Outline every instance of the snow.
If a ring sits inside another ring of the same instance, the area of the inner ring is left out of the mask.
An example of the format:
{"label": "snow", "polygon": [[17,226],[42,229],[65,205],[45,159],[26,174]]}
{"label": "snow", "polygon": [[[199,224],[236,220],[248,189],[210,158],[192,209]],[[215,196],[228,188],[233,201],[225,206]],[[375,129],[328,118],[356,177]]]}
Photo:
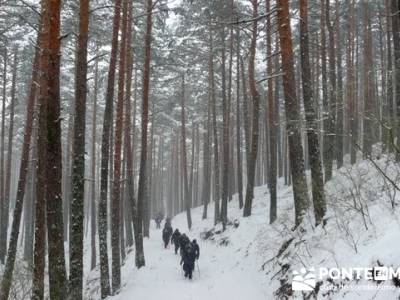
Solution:
{"label": "snow", "polygon": [[[256,187],[251,217],[243,218],[236,194],[228,205],[228,217],[231,222],[224,233],[220,225],[213,226],[213,203],[209,204],[208,219],[202,220],[202,207],[192,209],[193,227],[191,231],[187,230],[186,213],[173,217],[172,226],[187,234],[191,239],[197,238],[201,249],[201,255],[192,282],[184,278],[179,264],[180,256],[175,254],[172,245],[167,249],[163,249],[160,229],[156,230],[153,222],[151,226],[150,238],[144,240],[146,266],[137,271],[135,266],[133,249],[127,256],[122,269],[122,286],[119,294],[108,299],[113,300],[174,298],[174,300],[203,299],[217,300],[272,299],[285,299],[276,293],[284,284],[291,285],[292,271],[299,271],[303,268],[325,268],[376,267],[378,263],[395,268],[400,267],[400,259],[398,252],[400,241],[400,217],[397,206],[393,210],[391,204],[393,199],[399,204],[399,197],[394,188],[369,161],[362,161],[352,167],[348,164],[334,173],[333,179],[326,184],[326,195],[328,204],[327,225],[323,228],[314,226],[311,212],[306,218],[302,230],[293,230],[294,210],[292,188],[284,185],[282,178],[278,182],[278,220],[273,224],[269,225],[269,199],[267,186]],[[333,291],[319,291],[318,299],[374,299],[381,300],[399,298],[399,289],[395,288],[391,280],[380,285],[373,281],[363,279],[358,281],[339,280],[337,284],[343,284],[346,288]],[[393,181],[399,182],[400,167],[389,158],[382,155],[376,162]],[[303,292],[295,291],[286,299],[303,299]],[[203,232],[214,230],[213,237],[205,240]],[[96,291],[87,299],[101,299]],[[289,239],[293,239],[283,251],[282,245]],[[329,282],[324,279],[322,287],[328,286]],[[95,270],[93,276],[98,278],[98,270]],[[233,226],[234,221],[239,223],[238,227]],[[282,270],[288,265],[287,271]],[[94,285],[98,287],[98,280]],[[370,289],[361,289],[366,286]]]}
{"label": "snow", "polygon": [[[246,299],[267,299],[266,290],[262,283],[263,276],[258,270],[255,259],[247,255],[250,240],[256,241],[256,231],[248,232],[248,227],[239,225],[237,229],[231,228],[216,241],[203,241],[200,236],[201,232],[213,228],[213,218],[202,221],[202,207],[192,210],[193,226],[191,231],[187,230],[186,214],[181,214],[173,219],[172,224],[174,228],[179,228],[182,233],[186,233],[191,239],[197,238],[200,246],[201,254],[194,273],[194,277],[192,281],[184,278],[180,264],[180,256],[174,254],[174,248],[171,244],[166,250],[162,247],[161,230],[156,230],[153,222],[149,240],[145,238],[145,245],[146,267],[138,271],[134,266],[134,255],[130,255],[123,267],[122,278],[124,285],[120,294],[110,299],[117,300],[141,299],[146,300],[159,299],[169,295],[175,299],[195,300],[206,299],[214,300],[221,299],[239,300]],[[229,237],[229,244],[223,247],[217,242]],[[213,208],[209,207],[209,216],[213,216]],[[255,217],[251,223],[257,227]],[[236,214],[241,212],[236,208]],[[263,210],[260,214],[267,211]]]}

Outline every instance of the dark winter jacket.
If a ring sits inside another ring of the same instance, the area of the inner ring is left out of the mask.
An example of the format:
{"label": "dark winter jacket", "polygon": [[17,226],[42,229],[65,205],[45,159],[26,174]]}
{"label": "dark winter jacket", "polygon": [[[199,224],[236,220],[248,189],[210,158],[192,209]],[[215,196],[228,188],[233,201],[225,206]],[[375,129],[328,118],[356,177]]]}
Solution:
{"label": "dark winter jacket", "polygon": [[180,232],[176,229],[172,235],[171,238],[171,243],[178,244],[179,244],[179,240],[181,236]]}
{"label": "dark winter jacket", "polygon": [[165,241],[169,241],[170,238],[173,232],[173,230],[170,224],[169,226],[166,225],[163,230],[162,234],[164,242]]}
{"label": "dark winter jacket", "polygon": [[195,257],[198,261],[200,254],[200,250],[199,246],[196,241],[193,241],[192,246],[193,246],[193,250],[195,254]]}
{"label": "dark winter jacket", "polygon": [[196,255],[194,250],[191,244],[187,244],[183,252],[182,258],[181,261],[181,265],[182,263],[187,266],[188,266],[193,269],[194,268],[194,264],[196,259]]}
{"label": "dark winter jacket", "polygon": [[179,238],[179,246],[181,249],[183,251],[188,243],[190,243],[190,241],[188,237],[184,234],[182,234]]}

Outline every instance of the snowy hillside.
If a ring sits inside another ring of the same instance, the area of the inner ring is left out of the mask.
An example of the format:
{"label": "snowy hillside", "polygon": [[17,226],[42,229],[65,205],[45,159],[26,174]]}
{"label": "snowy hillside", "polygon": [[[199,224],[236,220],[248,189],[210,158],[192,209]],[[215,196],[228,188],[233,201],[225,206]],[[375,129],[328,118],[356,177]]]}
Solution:
{"label": "snowy hillside", "polygon": [[[316,292],[319,299],[398,299],[399,291],[394,285],[399,281],[391,280],[379,283],[375,281],[338,279],[333,281],[323,280],[313,292],[291,291],[292,272],[312,268],[345,268],[385,266],[397,268],[400,264],[398,249],[400,238],[399,217],[396,200],[398,201],[394,186],[383,176],[373,164],[365,161],[357,165],[340,169],[335,175],[332,181],[327,184],[328,216],[327,227],[315,229],[310,223],[302,230],[291,231],[294,218],[292,188],[285,186],[279,181],[278,208],[279,219],[272,225],[268,224],[269,195],[266,186],[256,188],[252,217],[242,218],[242,211],[238,209],[236,196],[230,204],[228,215],[231,223],[227,230],[223,233],[220,226],[214,227],[212,219],[213,213],[212,203],[209,208],[209,219],[201,220],[202,206],[193,210],[193,229],[188,233],[185,214],[180,214],[173,219],[172,225],[199,241],[201,249],[201,256],[192,282],[184,278],[179,263],[179,255],[175,255],[172,248],[163,249],[160,231],[152,223],[151,238],[145,240],[146,266],[138,271],[134,265],[134,254],[130,253],[123,267],[122,289],[119,295],[109,298],[115,300],[128,300],[133,299],[148,300],[169,297],[177,300],[224,299],[234,300],[255,299],[304,299],[312,299]],[[395,180],[399,173],[397,167],[386,159],[378,160],[379,167]],[[394,200],[395,210],[391,209]],[[98,299],[96,295],[92,295],[93,299]],[[313,220],[310,215],[308,221]],[[332,284],[336,287],[332,290]]]}

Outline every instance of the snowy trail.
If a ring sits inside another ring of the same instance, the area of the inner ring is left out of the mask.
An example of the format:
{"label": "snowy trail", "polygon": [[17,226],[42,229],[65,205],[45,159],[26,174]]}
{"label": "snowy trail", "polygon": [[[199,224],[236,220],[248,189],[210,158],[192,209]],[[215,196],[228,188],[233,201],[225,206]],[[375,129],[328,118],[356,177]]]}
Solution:
{"label": "snowy trail", "polygon": [[[230,246],[223,246],[211,241],[204,241],[200,239],[200,232],[207,228],[212,228],[212,220],[201,221],[201,209],[193,209],[194,227],[190,232],[186,232],[191,239],[196,238],[200,244],[201,250],[200,260],[194,271],[193,280],[184,279],[182,272],[179,252],[176,256],[172,245],[167,249],[163,248],[160,229],[156,230],[153,223],[149,239],[145,239],[144,243],[146,259],[146,266],[140,270],[136,270],[134,263],[134,255],[129,254],[122,270],[122,288],[119,294],[110,299],[115,300],[129,300],[133,299],[144,300],[164,299],[170,297],[176,300],[215,300],[222,299],[239,300],[252,299],[256,300],[271,299],[267,295],[266,287],[263,283],[263,274],[259,272],[260,265],[256,263],[256,258],[248,254],[249,245],[257,246],[252,241],[256,236],[257,228],[253,227],[250,233],[248,224],[241,224],[238,229],[233,229],[235,237],[230,236]],[[183,233],[187,227],[185,217],[181,215],[172,220],[172,225]]]}
{"label": "snowy trail", "polygon": [[215,246],[204,243],[202,244],[200,261],[196,267],[193,280],[191,282],[183,277],[181,266],[179,265],[180,259],[179,252],[176,256],[171,246],[167,249],[163,249],[161,238],[161,232],[152,230],[150,239],[145,242],[146,256],[146,267],[139,271],[134,269],[134,261],[132,257],[127,260],[123,268],[123,286],[120,294],[111,299],[122,300],[138,299],[142,300],[163,299],[166,297],[171,297],[176,300],[225,299],[237,300],[252,299],[267,299],[262,289],[254,280],[254,276],[259,276],[255,270],[253,275],[248,270],[238,267],[239,263],[236,259],[235,254],[230,251],[222,251]]}

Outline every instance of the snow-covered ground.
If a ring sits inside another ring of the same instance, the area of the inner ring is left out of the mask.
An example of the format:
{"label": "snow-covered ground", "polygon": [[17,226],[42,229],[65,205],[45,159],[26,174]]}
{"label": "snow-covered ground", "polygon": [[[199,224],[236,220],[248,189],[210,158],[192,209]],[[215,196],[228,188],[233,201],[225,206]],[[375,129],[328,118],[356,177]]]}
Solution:
{"label": "snow-covered ground", "polygon": [[[123,285],[121,293],[110,299],[117,300],[139,299],[144,300],[161,299],[165,297],[170,297],[177,300],[224,299],[236,300],[249,299],[268,299],[267,290],[263,283],[264,275],[260,272],[256,257],[250,255],[256,248],[257,233],[266,217],[267,210],[263,204],[263,208],[257,210],[253,218],[249,218],[235,230],[231,225],[229,230],[222,234],[218,234],[218,239],[205,241],[201,237],[201,233],[213,228],[213,208],[209,207],[209,219],[202,221],[202,208],[197,208],[192,211],[193,225],[191,232],[187,230],[186,214],[181,214],[173,219],[172,224],[174,228],[179,228],[181,232],[185,233],[192,239],[196,238],[200,245],[201,254],[195,270],[193,280],[184,279],[180,264],[180,256],[174,254],[174,248],[171,244],[166,250],[162,247],[161,230],[156,230],[153,222],[149,240],[145,240],[146,267],[138,271],[134,266],[134,255],[130,255],[123,267]],[[230,216],[238,218],[241,213],[237,208],[236,203],[231,203]],[[263,189],[259,189],[261,197]],[[219,245],[225,241],[227,245]]]}
{"label": "snow-covered ground", "polygon": [[[364,161],[352,167],[348,165],[336,172],[333,179],[325,186],[328,204],[328,218],[326,228],[314,227],[312,214],[307,217],[302,230],[293,230],[294,211],[292,189],[279,180],[278,199],[278,220],[272,225],[268,225],[269,213],[269,198],[267,186],[256,187],[252,216],[243,219],[236,195],[229,204],[228,216],[231,222],[226,231],[222,232],[220,225],[213,226],[213,203],[209,205],[208,220],[202,220],[202,207],[192,209],[193,225],[191,232],[187,230],[186,215],[183,213],[173,218],[172,225],[189,235],[190,239],[197,238],[201,248],[201,256],[192,281],[185,279],[182,274],[179,255],[175,255],[172,247],[163,249],[160,231],[152,226],[149,239],[145,239],[146,266],[138,271],[134,265],[134,255],[133,250],[127,257],[122,270],[122,288],[119,294],[109,298],[115,300],[174,298],[174,300],[207,299],[211,300],[280,299],[314,299],[315,293],[319,299],[399,299],[400,289],[395,287],[395,282],[391,280],[379,283],[366,279],[356,280],[339,279],[329,283],[326,277],[316,286],[322,285],[316,292],[291,291],[292,271],[299,271],[303,268],[336,268],[375,267],[379,265],[396,268],[400,266],[399,248],[400,244],[400,215],[398,211],[399,198],[395,188],[372,163]],[[376,162],[382,170],[395,182],[400,182],[400,167],[386,158],[382,158]],[[210,238],[204,240],[204,233],[211,230],[215,233]],[[337,286],[333,290],[326,289],[331,283]],[[91,299],[99,299],[98,294],[92,293]],[[240,226],[233,226],[236,220]]]}

